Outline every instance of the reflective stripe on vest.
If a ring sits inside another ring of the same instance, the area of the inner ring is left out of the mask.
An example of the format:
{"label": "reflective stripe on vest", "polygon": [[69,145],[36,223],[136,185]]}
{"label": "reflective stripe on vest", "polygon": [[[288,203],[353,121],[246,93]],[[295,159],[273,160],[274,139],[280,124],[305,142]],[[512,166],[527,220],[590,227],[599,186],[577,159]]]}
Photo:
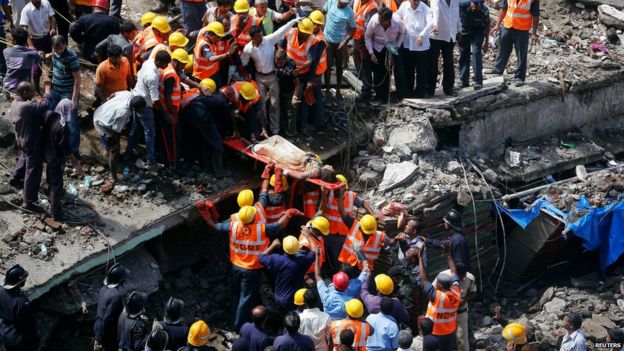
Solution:
{"label": "reflective stripe on vest", "polygon": [[316,214],[317,208],[317,204],[319,203],[320,195],[321,195],[319,190],[315,190],[303,194],[303,203],[304,213],[307,218],[312,218]]}
{"label": "reflective stripe on vest", "polygon": [[[256,215],[255,215],[253,224],[265,224],[267,223],[266,218],[266,214],[264,209],[260,203],[256,202],[253,207],[256,208]],[[240,222],[240,218],[239,218],[238,212],[234,213],[230,216],[231,221],[236,221]]]}
{"label": "reflective stripe on vest", "polygon": [[[330,234],[338,234],[345,235],[349,232],[349,228],[343,223],[342,217],[339,211],[338,206],[338,200],[335,196],[333,190],[328,196],[326,212],[324,215],[330,222]],[[355,193],[349,191],[345,193],[344,200],[344,207],[345,211],[349,216],[354,217],[355,214],[354,209]]]}
{"label": "reflective stripe on vest", "polygon": [[247,269],[258,269],[263,267],[259,260],[262,253],[268,246],[268,241],[264,232],[265,228],[264,224],[259,223],[250,225],[244,225],[239,221],[232,221],[230,224],[230,260],[233,265]]}
{"label": "reflective stripe on vest", "polygon": [[[162,70],[159,84],[160,98],[163,101],[165,101],[164,81],[170,78],[174,78],[175,81],[173,91],[170,96],[173,105],[179,110],[182,98],[182,94],[180,78],[178,74],[170,63],[166,68]],[[174,112],[173,110],[168,112]]]}
{"label": "reflective stripe on vest", "polygon": [[356,29],[353,35],[353,39],[357,40],[363,37],[366,28],[366,20],[369,14],[373,10],[378,10],[377,2],[373,0],[370,0],[364,5],[357,6],[355,19],[356,21]]}
{"label": "reflective stripe on vest", "polygon": [[[340,345],[340,333],[344,330],[349,329],[353,332],[354,336],[354,341],[353,345],[358,351],[360,350],[365,351],[367,339],[370,334],[370,326],[368,323],[356,320],[345,319],[343,320],[333,321],[331,324],[330,331],[331,335],[334,345]],[[337,346],[334,346],[334,350],[337,350]]]}
{"label": "reflective stripe on vest", "polygon": [[426,317],[430,319],[434,322],[433,335],[447,335],[453,333],[456,328],[456,320],[458,307],[461,302],[461,292],[457,285],[453,285],[449,291],[444,292],[436,291],[436,299],[432,302],[430,301],[427,308]]}
{"label": "reflective stripe on vest", "polygon": [[267,221],[268,223],[272,223],[277,222],[283,215],[286,208],[283,204],[279,206],[267,206],[266,209],[266,215]]}
{"label": "reflective stripe on vest", "polygon": [[320,35],[315,35],[315,39],[314,44],[318,44],[321,43],[324,47],[324,48],[319,61],[316,67],[315,71],[315,75],[320,75],[324,73],[327,69],[327,60],[326,45],[323,38],[322,31]]}
{"label": "reflective stripe on vest", "polygon": [[157,53],[164,50],[168,52],[170,55],[172,54],[171,50],[168,45],[167,45],[163,43],[159,43],[153,48],[148,59],[155,60]]}
{"label": "reflective stripe on vest", "polygon": [[[237,107],[241,113],[245,113],[255,104],[261,99],[260,93],[260,89],[255,81],[251,81],[255,88],[258,93],[255,99],[251,101],[245,101],[240,92],[240,87],[246,82],[236,82],[232,84],[234,92],[237,102]],[[243,100],[245,102],[243,105]]]}
{"label": "reflective stripe on vest", "polygon": [[188,106],[194,99],[200,95],[200,91],[196,88],[192,88],[194,89],[189,89],[183,92],[182,96],[181,107],[182,108],[184,108]]}
{"label": "reflective stripe on vest", "polygon": [[363,247],[364,241],[363,236],[359,229],[360,229],[360,225],[359,221],[355,220],[352,226],[349,234],[346,238],[338,258],[339,261],[353,266],[358,265],[362,265],[358,261],[355,250],[353,248],[353,243],[356,241],[360,242]]}
{"label": "reflective stripe on vest", "polygon": [[[315,242],[316,247],[320,249],[319,266],[322,267],[325,261],[325,253],[324,240],[321,236],[318,240],[310,234],[310,238]],[[300,247],[305,247],[312,251],[312,248],[308,238],[303,235],[299,235],[299,241]],[[308,269],[306,273],[313,273],[315,270],[315,263],[312,263]]]}
{"label": "reflective stripe on vest", "polygon": [[504,19],[504,26],[507,28],[513,28],[519,30],[523,30],[527,31],[531,29],[532,23],[532,16],[530,11],[533,0],[509,0],[507,3],[507,8],[506,15]]}
{"label": "reflective stripe on vest", "polygon": [[215,43],[210,42],[211,41],[203,36],[195,46],[193,58],[194,58],[193,67],[193,76],[201,80],[202,79],[209,78],[220,71],[220,61],[210,61],[203,56],[202,51],[205,46],[208,45],[211,52],[215,55],[220,55],[226,52],[226,44],[222,41]]}
{"label": "reflective stripe on vest", "polygon": [[[298,41],[298,28],[294,28],[290,29],[287,35],[287,56],[292,59],[295,63],[296,67],[299,68],[307,61],[307,55],[314,42],[314,35],[309,35],[307,40],[301,45]],[[308,73],[309,68],[300,72],[301,74]]]}
{"label": "reflective stripe on vest", "polygon": [[237,28],[239,15],[235,15],[232,19],[231,26],[231,31],[239,48],[240,51],[245,45],[251,41],[251,37],[249,33],[249,29],[253,26],[259,26],[261,23],[259,19],[253,16],[249,16],[247,21],[245,27],[241,29]]}
{"label": "reflective stripe on vest", "polygon": [[162,39],[155,35],[154,30],[150,27],[149,27],[142,43],[139,51],[139,55],[142,55],[159,44],[163,42],[163,39]]}

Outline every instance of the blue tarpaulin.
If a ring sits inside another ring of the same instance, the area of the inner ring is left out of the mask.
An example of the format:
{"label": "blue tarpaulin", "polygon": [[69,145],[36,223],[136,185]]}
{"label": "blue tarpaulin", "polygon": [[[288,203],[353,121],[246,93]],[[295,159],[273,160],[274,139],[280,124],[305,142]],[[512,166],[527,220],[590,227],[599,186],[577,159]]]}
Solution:
{"label": "blue tarpaulin", "polygon": [[[600,250],[600,266],[603,271],[610,265],[616,261],[624,252],[624,202],[616,202],[608,206],[599,208],[592,208],[586,198],[582,197],[576,205],[577,211],[588,211],[585,215],[573,223],[566,223],[566,228],[573,232],[575,235],[584,239],[583,246],[590,250]],[[569,217],[567,213],[561,211],[556,208],[545,198],[540,198],[529,210],[519,209],[506,209],[499,202],[497,205],[500,211],[505,213],[519,225],[524,229],[528,226],[531,221],[538,217],[541,209],[543,209],[565,220]]]}

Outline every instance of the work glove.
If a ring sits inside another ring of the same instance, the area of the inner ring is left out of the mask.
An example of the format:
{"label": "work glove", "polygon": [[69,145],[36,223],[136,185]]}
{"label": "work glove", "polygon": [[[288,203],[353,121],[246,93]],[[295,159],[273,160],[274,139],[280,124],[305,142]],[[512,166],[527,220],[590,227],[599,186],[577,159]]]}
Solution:
{"label": "work glove", "polygon": [[218,212],[217,211],[212,202],[205,200],[207,201],[201,201],[201,200],[196,202],[195,206],[198,211],[204,220],[207,222],[210,220],[216,220],[219,216]]}
{"label": "work glove", "polygon": [[270,179],[271,171],[272,171],[274,167],[274,163],[272,162],[270,162],[270,163],[266,165],[261,176],[262,179],[266,179],[266,180]]}
{"label": "work glove", "polygon": [[292,208],[285,210],[285,215],[286,215],[291,218],[295,216],[304,216],[304,213],[303,213],[297,209],[293,208]]}
{"label": "work glove", "polygon": [[283,171],[281,168],[277,167],[275,169],[275,182],[274,189],[275,193],[279,193],[278,194],[283,192],[283,188],[282,179]]}

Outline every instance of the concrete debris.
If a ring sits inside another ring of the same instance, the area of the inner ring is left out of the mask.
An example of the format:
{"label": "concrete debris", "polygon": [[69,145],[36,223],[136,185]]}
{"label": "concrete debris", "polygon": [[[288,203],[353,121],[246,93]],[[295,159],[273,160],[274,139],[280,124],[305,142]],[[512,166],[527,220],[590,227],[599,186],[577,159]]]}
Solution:
{"label": "concrete debris", "polygon": [[612,6],[618,9],[623,9],[624,7],[624,2],[620,0],[578,0],[578,2],[592,7],[597,7],[604,4]]}
{"label": "concrete debris", "polygon": [[618,326],[613,321],[603,314],[601,314],[593,313],[591,319],[599,325],[600,325],[606,328],[615,328]]}
{"label": "concrete debris", "polygon": [[557,297],[543,305],[546,312],[555,314],[560,315],[563,313],[566,306],[566,302],[565,301]]}
{"label": "concrete debris", "polygon": [[[415,117],[413,116],[409,118],[409,123],[393,128],[389,133],[387,144],[396,148],[401,148],[407,145],[412,152],[429,152],[434,150],[437,146],[437,138],[429,120],[429,119],[422,117]],[[408,109],[411,114],[415,114],[415,111]]]}
{"label": "concrete debris", "polygon": [[7,147],[13,144],[15,140],[14,126],[8,118],[0,118],[0,147]]}
{"label": "concrete debris", "polygon": [[368,163],[367,167],[379,173],[383,173],[385,171],[386,167],[386,163],[383,159],[378,158],[372,159],[368,162]]}
{"label": "concrete debris", "polygon": [[379,186],[379,190],[383,192],[384,191],[391,190],[396,187],[406,182],[416,173],[417,167],[413,162],[409,161],[405,161],[405,162],[389,164],[386,167],[381,184]]}
{"label": "concrete debris", "polygon": [[607,336],[607,330],[602,326],[598,323],[591,319],[585,319],[582,324],[582,329],[586,336],[592,340],[599,341],[605,341]]}
{"label": "concrete debris", "polygon": [[624,13],[610,5],[604,4],[598,7],[599,18],[602,23],[610,27],[613,27],[619,29],[624,29]]}

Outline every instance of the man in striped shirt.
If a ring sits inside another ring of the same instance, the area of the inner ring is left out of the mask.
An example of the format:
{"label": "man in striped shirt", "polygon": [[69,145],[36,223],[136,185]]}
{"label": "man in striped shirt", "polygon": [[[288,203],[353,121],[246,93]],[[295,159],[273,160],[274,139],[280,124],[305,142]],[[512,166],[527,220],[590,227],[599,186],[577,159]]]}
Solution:
{"label": "man in striped shirt", "polygon": [[80,155],[79,151],[80,141],[80,129],[78,117],[78,108],[81,79],[79,63],[77,54],[71,49],[66,46],[65,38],[59,35],[52,37],[53,56],[52,61],[52,85],[50,110],[54,110],[59,101],[64,98],[71,99],[74,104],[74,109],[69,123],[70,131],[70,136],[69,141],[72,154],[79,159]]}

